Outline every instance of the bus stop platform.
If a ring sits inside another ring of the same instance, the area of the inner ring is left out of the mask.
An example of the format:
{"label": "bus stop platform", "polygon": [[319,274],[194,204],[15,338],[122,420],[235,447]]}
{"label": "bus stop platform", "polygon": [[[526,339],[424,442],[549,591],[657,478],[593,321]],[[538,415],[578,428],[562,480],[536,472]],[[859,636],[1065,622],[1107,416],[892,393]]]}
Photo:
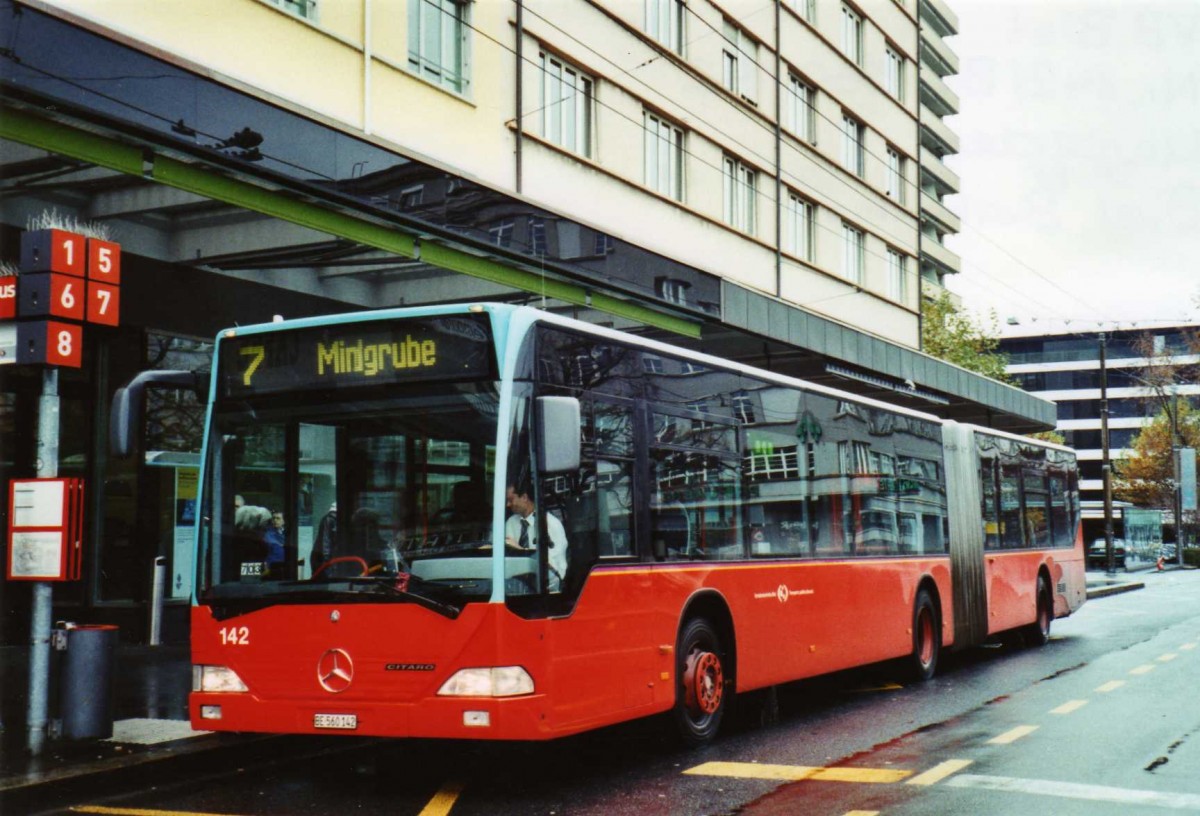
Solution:
{"label": "bus stop platform", "polygon": [[[23,802],[44,802],[47,795],[86,791],[128,783],[147,773],[147,764],[154,763],[155,780],[170,767],[185,775],[231,763],[241,764],[283,753],[297,755],[329,749],[331,739],[344,746],[346,737],[318,737],[304,738],[192,731],[187,716],[187,698],[191,684],[190,652],[186,643],[154,646],[123,644],[117,646],[113,736],[106,739],[68,740],[47,737],[39,756],[29,754],[26,722],[28,699],[28,647],[24,645],[0,645],[0,794],[0,813],[26,813]],[[1113,576],[1094,571],[1088,573],[1088,599],[1142,589],[1154,573],[1123,573]]]}

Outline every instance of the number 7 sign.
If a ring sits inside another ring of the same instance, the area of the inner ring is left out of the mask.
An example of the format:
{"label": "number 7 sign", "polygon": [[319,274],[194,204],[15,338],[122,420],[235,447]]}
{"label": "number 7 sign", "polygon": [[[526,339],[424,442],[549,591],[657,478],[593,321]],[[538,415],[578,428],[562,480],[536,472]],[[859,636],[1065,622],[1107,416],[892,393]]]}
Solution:
{"label": "number 7 sign", "polygon": [[88,322],[111,326],[119,326],[120,298],[120,287],[105,284],[90,280],[88,286],[86,318]]}

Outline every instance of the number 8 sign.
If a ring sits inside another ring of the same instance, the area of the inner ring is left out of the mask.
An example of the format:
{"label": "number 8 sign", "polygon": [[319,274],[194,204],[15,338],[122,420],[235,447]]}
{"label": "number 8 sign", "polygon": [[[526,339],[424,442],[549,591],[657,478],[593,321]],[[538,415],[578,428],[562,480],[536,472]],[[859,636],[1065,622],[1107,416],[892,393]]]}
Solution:
{"label": "number 8 sign", "polygon": [[81,325],[54,321],[38,321],[34,322],[19,323],[17,327],[18,364],[48,364],[79,368],[82,363],[82,329]]}

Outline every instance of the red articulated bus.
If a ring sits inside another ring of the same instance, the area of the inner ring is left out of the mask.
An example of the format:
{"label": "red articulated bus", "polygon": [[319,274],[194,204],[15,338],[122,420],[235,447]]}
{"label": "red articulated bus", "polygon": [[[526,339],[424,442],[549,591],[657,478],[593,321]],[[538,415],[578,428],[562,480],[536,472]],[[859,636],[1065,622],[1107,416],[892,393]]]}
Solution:
{"label": "red articulated bus", "polygon": [[[967,647],[1011,629],[1044,643],[1053,618],[1071,614],[1086,598],[1075,456],[1066,448],[933,417],[524,307],[484,304],[380,311],[229,329],[218,337],[206,422],[192,617],[192,725],[209,730],[525,740],[546,740],[669,710],[688,743],[713,737],[734,694],[899,657],[919,680],[933,676],[942,649]],[[266,531],[273,511],[282,514],[285,526]]]}

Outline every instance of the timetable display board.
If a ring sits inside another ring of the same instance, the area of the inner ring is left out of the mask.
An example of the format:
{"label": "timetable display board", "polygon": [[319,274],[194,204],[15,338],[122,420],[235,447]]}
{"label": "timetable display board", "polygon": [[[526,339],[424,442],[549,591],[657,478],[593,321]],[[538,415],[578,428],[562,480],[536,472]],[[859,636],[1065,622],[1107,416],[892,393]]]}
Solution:
{"label": "timetable display board", "polygon": [[9,511],[10,523],[6,577],[10,580],[45,581],[78,580],[81,576],[84,484],[81,478],[44,478],[40,479],[15,479],[10,482]]}
{"label": "timetable display board", "polygon": [[286,392],[487,377],[494,372],[490,324],[485,314],[465,314],[461,315],[343,323],[250,334],[221,339],[219,357],[219,394],[226,398],[240,398]]}

